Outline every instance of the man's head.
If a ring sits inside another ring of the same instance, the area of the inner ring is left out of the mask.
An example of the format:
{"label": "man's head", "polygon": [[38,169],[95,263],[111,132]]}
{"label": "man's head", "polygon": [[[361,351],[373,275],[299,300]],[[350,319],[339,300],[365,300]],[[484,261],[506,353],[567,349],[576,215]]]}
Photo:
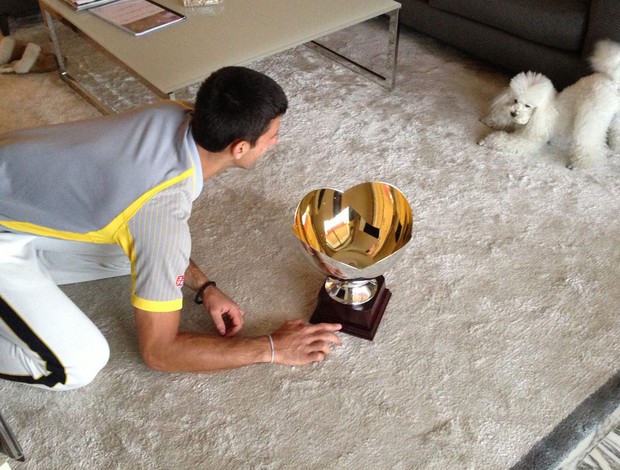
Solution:
{"label": "man's head", "polygon": [[192,125],[192,135],[199,146],[210,152],[219,152],[235,142],[246,142],[253,148],[259,140],[270,128],[275,120],[286,112],[288,105],[287,98],[281,87],[271,78],[259,72],[243,67],[225,67],[211,74],[202,84],[197,94]]}

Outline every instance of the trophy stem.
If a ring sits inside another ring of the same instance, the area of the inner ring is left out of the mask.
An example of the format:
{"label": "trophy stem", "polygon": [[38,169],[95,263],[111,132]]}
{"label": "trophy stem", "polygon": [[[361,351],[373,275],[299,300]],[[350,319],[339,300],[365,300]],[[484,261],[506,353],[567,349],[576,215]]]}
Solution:
{"label": "trophy stem", "polygon": [[377,292],[378,284],[376,279],[344,280],[328,277],[325,282],[325,289],[331,298],[340,303],[347,305],[360,305],[372,299]]}

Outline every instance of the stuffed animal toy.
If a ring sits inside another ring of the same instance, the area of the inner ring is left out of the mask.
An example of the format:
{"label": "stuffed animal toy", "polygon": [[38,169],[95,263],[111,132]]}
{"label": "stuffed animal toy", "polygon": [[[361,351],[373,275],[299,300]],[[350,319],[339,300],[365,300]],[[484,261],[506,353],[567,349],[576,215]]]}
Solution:
{"label": "stuffed animal toy", "polygon": [[38,45],[34,43],[29,43],[25,44],[10,37],[1,37],[0,42],[0,73],[14,73],[18,74],[33,73],[42,73],[57,70],[58,66],[55,54],[45,51]]}

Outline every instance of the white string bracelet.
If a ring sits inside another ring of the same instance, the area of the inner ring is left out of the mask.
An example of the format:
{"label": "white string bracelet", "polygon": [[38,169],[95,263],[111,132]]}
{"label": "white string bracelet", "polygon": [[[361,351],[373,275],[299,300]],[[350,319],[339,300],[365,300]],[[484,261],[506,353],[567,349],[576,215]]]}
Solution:
{"label": "white string bracelet", "polygon": [[273,339],[271,335],[268,335],[268,338],[270,342],[271,354],[271,358],[270,363],[273,364],[275,360],[275,349]]}

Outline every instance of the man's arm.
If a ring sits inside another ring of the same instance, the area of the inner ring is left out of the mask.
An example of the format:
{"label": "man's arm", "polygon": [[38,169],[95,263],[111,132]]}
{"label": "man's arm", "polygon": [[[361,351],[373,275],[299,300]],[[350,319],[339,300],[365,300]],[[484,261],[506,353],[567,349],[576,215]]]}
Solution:
{"label": "man's arm", "polygon": [[222,338],[205,334],[179,331],[180,311],[166,312],[151,312],[134,308],[141,353],[146,365],[156,370],[169,372],[178,371],[191,372],[212,371],[243,366],[270,360],[270,345],[267,337],[246,339],[240,338]]}
{"label": "man's arm", "polygon": [[[156,370],[168,372],[203,372],[234,368],[262,362],[271,362],[271,348],[268,336],[251,338],[219,337],[200,333],[179,331],[180,311],[168,312],[150,312],[134,308],[141,353],[147,366]],[[334,332],[339,330],[341,326],[336,324],[324,324],[310,325],[300,320],[294,320],[285,323],[272,334],[275,350],[275,362],[288,365],[302,365],[312,362],[321,362],[331,351],[332,345],[340,344],[340,339]]]}
{"label": "man's arm", "polygon": [[[146,365],[156,370],[171,372],[203,372],[234,368],[258,363],[271,361],[271,346],[268,336],[249,338],[240,338],[232,337],[243,327],[244,313],[239,306],[215,286],[209,286],[203,294],[203,305],[212,318],[221,337],[195,332],[179,332],[180,311],[164,312],[152,312],[134,308],[141,353]],[[310,325],[300,320],[294,320],[285,323],[272,334],[276,363],[291,365],[302,365],[312,362],[320,362],[330,353],[332,345],[340,344],[340,338],[334,333],[342,327],[336,324]],[[185,284],[196,291],[210,280],[190,258],[190,263],[185,273]]]}

